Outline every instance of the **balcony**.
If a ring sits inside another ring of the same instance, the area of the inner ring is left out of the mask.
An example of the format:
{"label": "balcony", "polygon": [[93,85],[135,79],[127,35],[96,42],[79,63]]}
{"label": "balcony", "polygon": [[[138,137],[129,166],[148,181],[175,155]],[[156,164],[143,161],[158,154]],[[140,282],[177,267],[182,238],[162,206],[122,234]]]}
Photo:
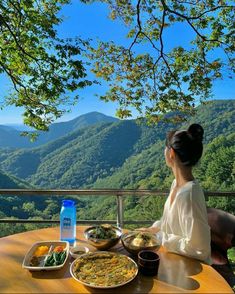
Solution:
{"label": "balcony", "polygon": [[[77,218],[77,223],[81,225],[82,224],[95,224],[108,223],[115,224],[119,227],[123,228],[127,225],[148,225],[154,222],[154,219],[143,220],[139,219],[135,220],[125,220],[124,216],[124,212],[125,206],[124,199],[131,196],[138,197],[145,197],[149,196],[156,197],[164,197],[168,195],[168,191],[153,190],[149,190],[119,189],[121,190],[113,189],[85,190],[71,190],[67,189],[63,190],[49,190],[35,189],[37,190],[29,189],[0,189],[0,194],[4,197],[14,196],[23,197],[28,196],[39,197],[63,197],[78,196],[79,198],[101,196],[101,197],[108,196],[116,197],[116,219],[110,220],[111,219],[101,220],[90,219],[84,220]],[[20,223],[29,224],[27,223],[38,224],[59,224],[59,219],[55,220],[49,219],[21,219],[1,218],[0,223],[7,223],[11,224]],[[212,197],[229,197],[229,199],[235,196],[235,192],[207,191],[204,192],[207,201]]]}
{"label": "balcony", "polygon": [[[125,200],[129,197],[135,197],[139,198],[144,197],[155,197],[156,203],[162,198],[163,202],[169,191],[149,190],[134,190],[130,189],[126,190],[109,189],[91,190],[46,190],[4,189],[0,189],[0,193],[3,202],[6,197],[16,196],[24,198],[30,197],[32,201],[38,197],[42,198],[51,197],[57,197],[62,200],[64,198],[74,198],[81,199],[85,197],[97,197],[95,196],[103,197],[110,196],[116,198],[116,205],[115,209],[116,213],[116,219],[81,219],[77,216],[77,225],[87,225],[107,223],[114,224],[122,228],[133,228],[142,225],[150,225],[156,220],[154,219],[135,219],[125,218]],[[24,219],[0,218],[0,224],[6,224],[14,226],[14,224],[33,224],[39,226],[56,226],[60,223],[59,219]],[[230,202],[235,195],[235,192],[208,191],[204,191],[206,201],[210,202],[210,199],[218,199],[218,197],[226,199]],[[228,256],[233,258],[234,252],[233,250]]]}

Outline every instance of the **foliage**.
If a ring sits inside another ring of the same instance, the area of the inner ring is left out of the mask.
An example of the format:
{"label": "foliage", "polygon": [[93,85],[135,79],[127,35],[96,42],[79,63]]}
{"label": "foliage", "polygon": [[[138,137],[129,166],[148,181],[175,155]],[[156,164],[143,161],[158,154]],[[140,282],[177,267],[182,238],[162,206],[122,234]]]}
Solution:
{"label": "foliage", "polygon": [[57,35],[56,27],[62,22],[62,18],[58,16],[62,6],[69,3],[69,0],[60,0],[56,1],[52,0],[5,0],[0,2],[0,27],[1,31],[0,40],[0,73],[6,74],[11,80],[13,87],[12,91],[7,97],[7,104],[25,107],[24,123],[39,130],[47,130],[50,123],[55,119],[61,116],[64,111],[61,107],[71,103],[68,93],[91,84],[86,78],[86,71],[81,60],[81,55],[86,42],[78,38],[74,40],[68,39],[59,39]]}
{"label": "foliage", "polygon": [[[84,52],[91,59],[92,69],[96,76],[108,82],[110,86],[108,92],[101,98],[107,101],[117,101],[120,106],[116,114],[122,118],[131,116],[131,107],[136,109],[142,116],[146,116],[151,122],[158,122],[166,112],[175,111],[174,117],[164,118],[170,120],[180,120],[185,117],[185,113],[192,113],[195,109],[195,101],[199,100],[203,101],[209,97],[213,81],[233,74],[234,60],[232,54],[234,50],[234,10],[233,1],[227,0],[182,1],[178,0],[171,1],[141,0],[136,1],[104,0],[96,0],[109,4],[111,20],[121,19],[129,30],[128,37],[130,41],[129,46],[120,45],[113,42],[100,42],[98,46],[92,45],[91,40],[82,40],[78,37],[74,39],[63,39],[59,38],[56,30],[63,20],[59,15],[63,6],[69,4],[71,0],[5,0],[0,2],[0,27],[1,31],[0,42],[0,73],[4,74],[9,77],[12,83],[12,90],[6,98],[6,104],[24,107],[24,123],[39,130],[47,130],[52,121],[62,115],[70,103],[74,103],[78,98],[77,91],[74,97],[70,97],[70,93],[93,83],[86,79],[86,59],[81,60]],[[172,29],[181,31],[189,28],[192,32],[192,39],[188,42],[179,39],[175,47],[171,48],[168,42],[169,33]],[[95,0],[80,0],[84,3],[91,3]],[[30,133],[33,139],[36,134]]]}
{"label": "foliage", "polygon": [[[122,118],[131,116],[131,107],[135,108],[141,115],[145,115],[151,122],[158,122],[166,112],[180,110],[181,114],[175,113],[175,120],[182,119],[185,113],[192,113],[195,106],[195,101],[203,101],[211,95],[211,89],[213,81],[227,75],[230,77],[234,70],[234,60],[233,56],[234,48],[234,10],[233,1],[229,0],[216,1],[212,0],[196,1],[186,1],[176,0],[170,1],[142,0],[134,1],[130,0],[124,1],[116,0],[95,0],[101,2],[108,3],[110,10],[110,16],[111,20],[121,19],[129,31],[127,36],[130,40],[129,45],[120,45],[113,42],[100,42],[98,46],[94,45],[90,47],[90,58],[95,61],[92,69],[97,78],[101,78],[107,81],[110,87],[106,94],[100,97],[106,101],[117,101],[120,107],[116,114]],[[172,49],[169,43],[170,33],[174,30],[180,37],[180,31],[191,31],[191,38],[188,42],[179,37],[176,45]],[[81,0],[85,3],[92,3],[94,0]]]}

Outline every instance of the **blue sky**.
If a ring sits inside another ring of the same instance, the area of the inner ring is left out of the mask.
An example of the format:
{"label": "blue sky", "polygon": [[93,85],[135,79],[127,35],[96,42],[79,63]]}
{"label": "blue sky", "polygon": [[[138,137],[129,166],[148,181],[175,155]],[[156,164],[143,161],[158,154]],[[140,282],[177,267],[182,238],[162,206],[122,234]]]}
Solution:
{"label": "blue sky", "polygon": [[[62,13],[64,17],[64,21],[58,30],[61,37],[73,37],[79,35],[84,38],[93,38],[98,37],[104,41],[108,41],[112,40],[120,44],[129,44],[131,40],[124,39],[128,29],[119,21],[112,22],[108,17],[108,10],[106,4],[96,3],[88,5],[83,4],[78,0],[74,0],[71,4],[64,7]],[[101,86],[96,85],[80,91],[80,100],[76,106],[74,106],[69,114],[65,114],[59,121],[64,121],[72,119],[82,114],[92,111],[98,111],[108,115],[115,116],[117,104],[113,103],[106,103],[100,100],[94,94],[104,94],[107,88],[105,84]],[[214,83],[213,90],[214,98],[219,99],[235,99],[234,83],[232,80],[226,79],[222,81],[217,81]],[[0,111],[0,124],[5,124],[22,123],[22,119],[21,115],[24,110],[14,107],[8,107]],[[167,33],[167,46],[171,47],[179,44],[183,39],[186,44],[189,39],[191,32],[189,28],[181,29],[179,33],[179,28],[176,27]],[[2,94],[9,89],[9,81],[4,77],[0,75],[0,85]]]}

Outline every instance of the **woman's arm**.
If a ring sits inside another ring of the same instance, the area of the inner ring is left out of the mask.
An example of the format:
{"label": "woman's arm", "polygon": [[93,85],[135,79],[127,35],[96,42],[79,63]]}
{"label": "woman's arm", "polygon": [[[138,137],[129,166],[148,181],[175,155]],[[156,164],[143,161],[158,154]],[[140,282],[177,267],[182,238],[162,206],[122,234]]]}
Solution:
{"label": "woman's arm", "polygon": [[151,227],[146,227],[148,228],[143,227],[138,229],[136,229],[144,232],[157,233],[161,230],[161,224],[162,220],[161,219],[156,221],[155,221]]}
{"label": "woman's arm", "polygon": [[145,228],[144,227],[136,229],[137,230],[144,232],[149,232],[155,234],[159,232],[160,230],[160,228],[156,227],[152,227],[154,226]]}
{"label": "woman's arm", "polygon": [[[194,221],[194,223],[192,223],[192,228],[188,233],[187,235],[183,236],[181,236],[173,234],[168,234],[164,232],[162,233],[163,237],[162,240],[162,244],[168,251],[178,253],[187,256],[195,258],[203,261],[207,261],[210,257],[210,247],[207,245],[209,244],[207,234],[208,234],[208,230],[207,229],[203,229],[203,226],[201,226],[197,223],[196,225]],[[198,229],[200,226],[200,234],[194,232],[198,231]]]}

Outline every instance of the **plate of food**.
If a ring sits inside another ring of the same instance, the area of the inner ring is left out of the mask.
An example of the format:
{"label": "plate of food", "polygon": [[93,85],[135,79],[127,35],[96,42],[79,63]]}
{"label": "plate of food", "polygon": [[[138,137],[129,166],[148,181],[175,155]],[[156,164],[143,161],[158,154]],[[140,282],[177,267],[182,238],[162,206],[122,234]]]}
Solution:
{"label": "plate of food", "polygon": [[97,252],[88,253],[83,255],[78,258],[72,263],[70,268],[70,272],[73,278],[82,284],[94,288],[100,288],[104,289],[120,287],[130,282],[135,278],[138,273],[138,267],[136,263],[131,258],[126,256],[122,254],[112,252],[102,251],[95,251]]}
{"label": "plate of food", "polygon": [[32,271],[49,270],[57,270],[63,267],[67,260],[69,253],[69,242],[65,241],[45,241],[39,242],[34,243],[25,256],[22,266],[24,268]]}

